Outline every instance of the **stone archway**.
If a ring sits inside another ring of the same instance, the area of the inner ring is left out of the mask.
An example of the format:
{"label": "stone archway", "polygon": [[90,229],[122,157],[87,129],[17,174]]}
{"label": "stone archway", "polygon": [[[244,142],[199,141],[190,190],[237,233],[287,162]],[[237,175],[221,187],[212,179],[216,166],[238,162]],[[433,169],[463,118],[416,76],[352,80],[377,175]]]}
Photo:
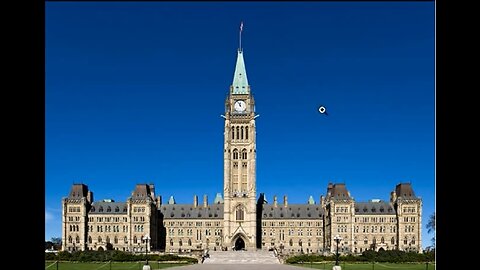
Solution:
{"label": "stone archway", "polygon": [[235,250],[245,250],[245,242],[242,237],[238,237],[235,242],[235,246],[234,244]]}

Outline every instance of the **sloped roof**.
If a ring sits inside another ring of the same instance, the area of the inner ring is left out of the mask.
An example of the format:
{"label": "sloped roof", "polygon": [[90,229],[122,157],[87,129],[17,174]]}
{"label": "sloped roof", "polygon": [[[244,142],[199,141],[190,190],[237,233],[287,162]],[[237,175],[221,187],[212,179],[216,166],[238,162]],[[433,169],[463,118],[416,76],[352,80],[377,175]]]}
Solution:
{"label": "sloped roof", "polygon": [[395,215],[395,210],[393,206],[393,205],[388,202],[383,201],[375,202],[369,201],[371,202],[356,202],[354,203],[355,207],[355,214],[358,215]]}
{"label": "sloped roof", "polygon": [[401,197],[405,199],[417,199],[417,198],[410,183],[400,183],[399,185],[398,183],[395,190],[397,197]]}
{"label": "sloped roof", "polygon": [[140,199],[151,198],[152,200],[156,199],[154,197],[154,185],[152,184],[137,184],[134,191],[132,193],[132,198],[135,199]]}
{"label": "sloped roof", "polygon": [[319,205],[301,204],[288,204],[288,206],[282,205],[277,205],[277,207],[274,207],[273,204],[264,204],[262,212],[262,219],[318,219],[324,216],[323,208]]}
{"label": "sloped roof", "polygon": [[79,199],[85,197],[87,197],[88,191],[88,186],[84,184],[73,184],[69,195],[68,198],[73,199]]}
{"label": "sloped roof", "polygon": [[222,202],[217,204],[209,205],[207,207],[199,206],[195,207],[191,204],[169,204],[161,206],[160,210],[164,215],[164,219],[223,219],[224,205]]}
{"label": "sloped roof", "polygon": [[123,214],[127,214],[127,206],[126,202],[109,202],[99,201],[93,203],[90,209],[89,214],[109,214],[107,215],[114,214],[118,214],[122,215]]}
{"label": "sloped roof", "polygon": [[334,199],[351,199],[350,195],[344,183],[337,183],[332,185],[331,182],[328,186],[327,191],[327,196]]}

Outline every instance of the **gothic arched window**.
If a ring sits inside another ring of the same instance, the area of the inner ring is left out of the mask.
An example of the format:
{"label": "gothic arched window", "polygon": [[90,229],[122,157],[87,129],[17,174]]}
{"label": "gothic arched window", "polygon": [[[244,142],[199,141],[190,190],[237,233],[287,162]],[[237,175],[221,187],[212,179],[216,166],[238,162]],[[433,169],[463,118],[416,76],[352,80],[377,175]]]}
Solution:
{"label": "gothic arched window", "polygon": [[395,244],[395,240],[393,236],[391,239],[391,244],[394,245]]}
{"label": "gothic arched window", "polygon": [[80,243],[80,239],[78,235],[76,237],[76,243]]}
{"label": "gothic arched window", "polygon": [[239,135],[240,131],[240,127],[238,125],[236,128],[236,136],[238,140],[240,137],[240,133]]}
{"label": "gothic arched window", "polygon": [[92,239],[90,235],[88,238],[88,243],[91,244],[92,243]]}
{"label": "gothic arched window", "polygon": [[188,245],[191,246],[192,244],[192,242],[190,238],[188,241]]}
{"label": "gothic arched window", "polygon": [[232,135],[232,140],[236,139],[235,138],[235,127],[232,126],[231,129],[232,134],[231,137]]}
{"label": "gothic arched window", "polygon": [[106,238],[106,243],[110,243],[110,239],[108,235]]}
{"label": "gothic arched window", "polygon": [[71,243],[73,242],[71,241],[73,241],[71,236],[68,237],[68,242]]}
{"label": "gothic arched window", "polygon": [[234,149],[233,152],[233,159],[235,160],[239,158],[239,154],[237,149]]}
{"label": "gothic arched window", "polygon": [[244,149],[242,151],[242,159],[247,159],[247,151],[248,150]]}
{"label": "gothic arched window", "polygon": [[239,134],[241,134],[240,139],[242,139],[243,141],[244,135],[244,128],[242,125],[241,129],[241,133]]}
{"label": "gothic arched window", "polygon": [[101,243],[102,241],[102,239],[100,235],[98,238],[98,243]]}
{"label": "gothic arched window", "polygon": [[173,239],[170,239],[170,245],[173,246]]}
{"label": "gothic arched window", "polygon": [[291,238],[289,241],[289,245],[292,246],[293,246],[293,240]]}
{"label": "gothic arched window", "polygon": [[243,219],[244,221],[244,210],[242,206],[238,206],[236,210],[236,220],[242,221]]}
{"label": "gothic arched window", "polygon": [[248,133],[249,129],[247,125],[245,128],[245,139],[248,140]]}
{"label": "gothic arched window", "polygon": [[381,242],[383,245],[384,241],[384,237],[381,237]]}
{"label": "gothic arched window", "polygon": [[114,238],[114,243],[117,244],[118,244],[118,238],[116,235]]}
{"label": "gothic arched window", "polygon": [[138,241],[136,236],[134,236],[133,241],[136,245],[137,242]]}

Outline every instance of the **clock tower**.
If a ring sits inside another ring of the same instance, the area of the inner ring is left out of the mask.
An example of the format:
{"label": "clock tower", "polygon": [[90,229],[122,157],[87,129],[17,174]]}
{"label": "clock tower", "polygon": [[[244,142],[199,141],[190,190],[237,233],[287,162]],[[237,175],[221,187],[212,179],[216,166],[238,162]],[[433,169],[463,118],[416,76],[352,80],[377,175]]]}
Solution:
{"label": "clock tower", "polygon": [[224,219],[223,242],[227,248],[246,249],[256,249],[256,154],[255,103],[248,83],[243,54],[243,49],[237,50],[237,58],[233,81],[228,95],[225,102],[224,147]]}

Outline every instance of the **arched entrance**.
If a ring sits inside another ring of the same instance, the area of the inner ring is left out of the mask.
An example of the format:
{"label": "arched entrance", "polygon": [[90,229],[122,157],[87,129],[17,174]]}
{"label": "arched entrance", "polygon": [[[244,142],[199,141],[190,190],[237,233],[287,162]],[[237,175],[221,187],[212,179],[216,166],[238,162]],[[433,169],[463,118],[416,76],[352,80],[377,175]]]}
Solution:
{"label": "arched entrance", "polygon": [[238,238],[235,242],[235,250],[245,250],[245,244],[244,240],[240,237],[238,237]]}

